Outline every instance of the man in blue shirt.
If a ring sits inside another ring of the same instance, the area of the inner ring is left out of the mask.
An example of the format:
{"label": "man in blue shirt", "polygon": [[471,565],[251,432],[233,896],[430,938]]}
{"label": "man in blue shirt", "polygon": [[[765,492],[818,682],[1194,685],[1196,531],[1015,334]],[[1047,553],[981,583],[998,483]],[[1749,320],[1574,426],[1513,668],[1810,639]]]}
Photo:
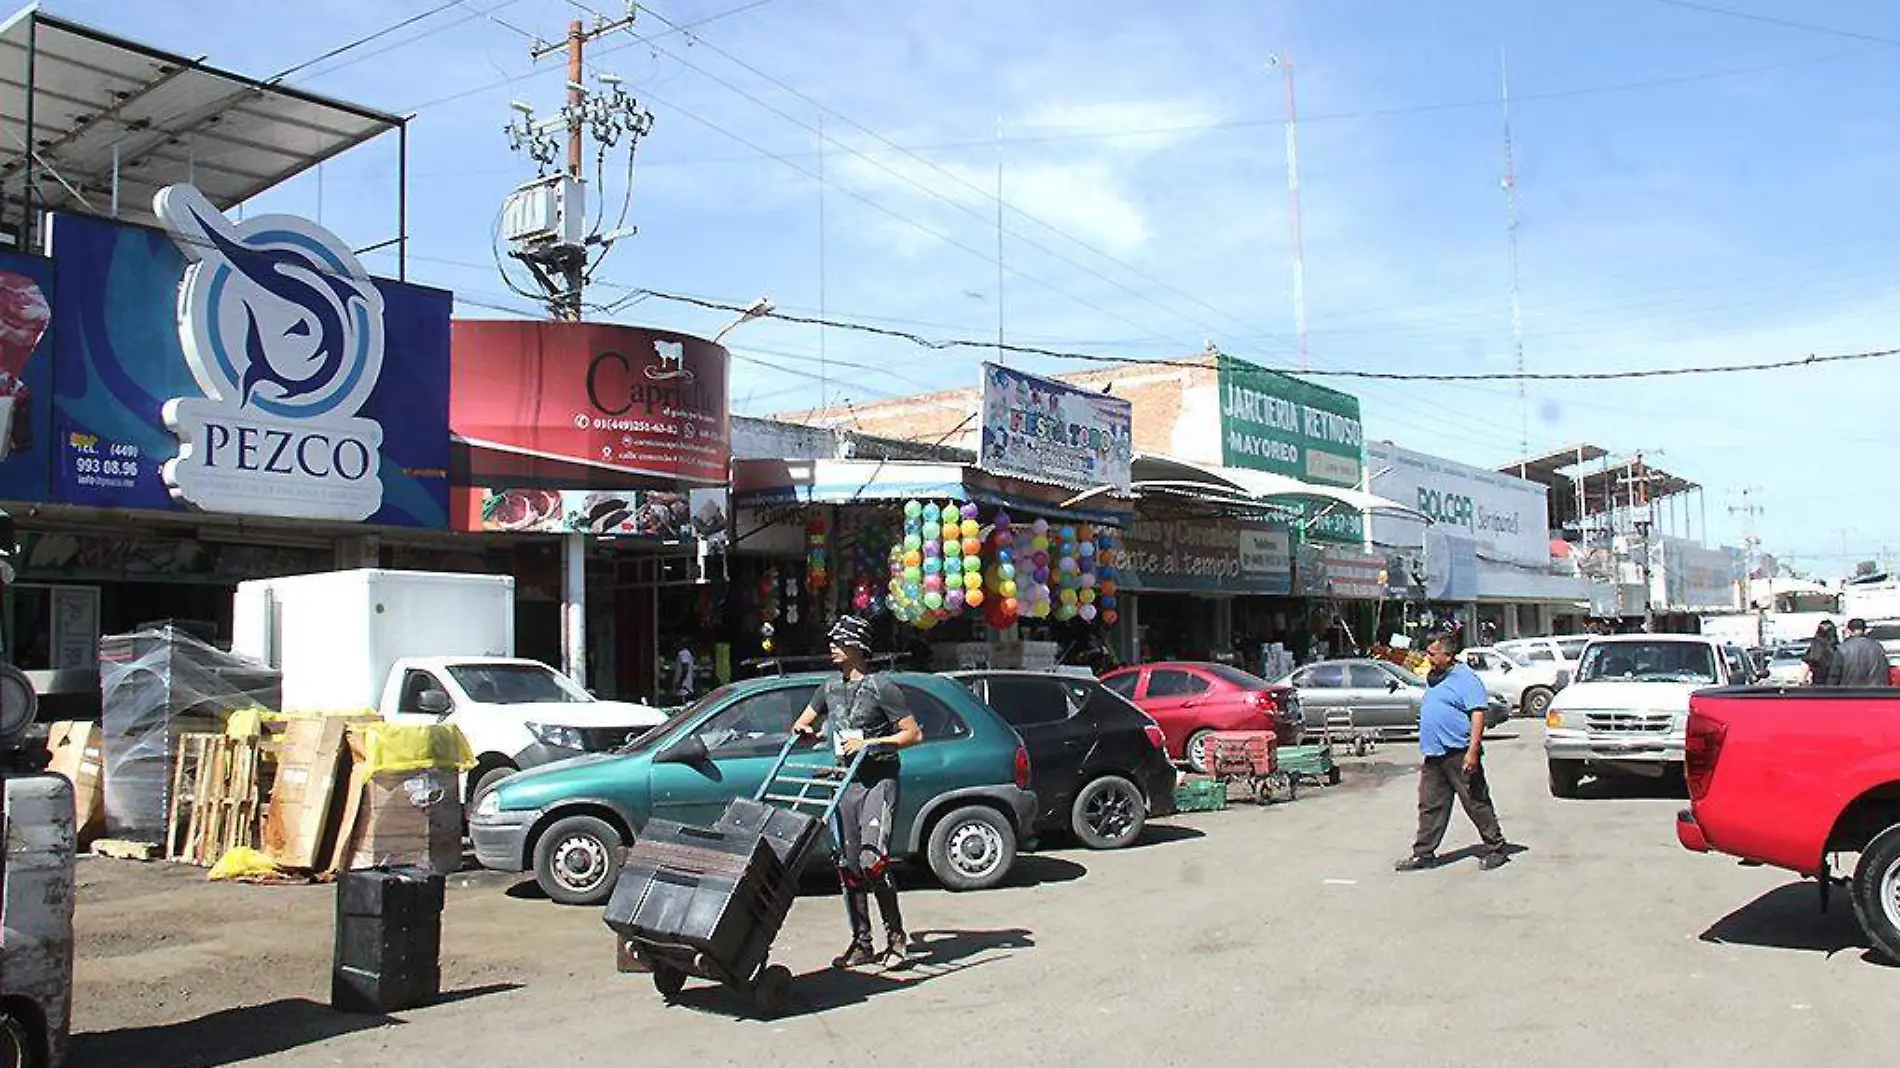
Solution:
{"label": "man in blue shirt", "polygon": [[1452,801],[1455,797],[1478,830],[1484,846],[1481,869],[1491,871],[1506,863],[1505,840],[1494,810],[1482,765],[1482,738],[1488,695],[1482,681],[1470,667],[1458,661],[1455,640],[1441,636],[1428,646],[1429,686],[1421,702],[1419,734],[1423,762],[1420,768],[1418,830],[1411,854],[1396,865],[1398,871],[1424,870],[1437,864],[1436,851],[1450,825]]}

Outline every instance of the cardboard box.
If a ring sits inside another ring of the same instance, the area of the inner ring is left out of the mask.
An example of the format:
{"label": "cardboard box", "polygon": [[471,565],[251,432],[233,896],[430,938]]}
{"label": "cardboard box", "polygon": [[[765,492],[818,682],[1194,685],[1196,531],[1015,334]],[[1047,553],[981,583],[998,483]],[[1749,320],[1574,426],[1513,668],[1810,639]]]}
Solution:
{"label": "cardboard box", "polygon": [[333,816],[346,746],[348,720],[340,717],[289,720],[279,742],[276,776],[260,836],[262,853],[281,867],[311,870],[330,857],[337,823]]}
{"label": "cardboard box", "polygon": [[104,776],[104,760],[100,725],[90,722],[64,721],[51,724],[48,741],[51,759],[47,770],[64,776],[74,785],[75,827],[79,847],[83,849],[104,832],[103,780]]}
{"label": "cardboard box", "polygon": [[409,865],[446,875],[460,870],[462,861],[462,806],[459,787],[460,772],[455,767],[376,772],[365,779],[352,832],[349,867],[353,869]]}

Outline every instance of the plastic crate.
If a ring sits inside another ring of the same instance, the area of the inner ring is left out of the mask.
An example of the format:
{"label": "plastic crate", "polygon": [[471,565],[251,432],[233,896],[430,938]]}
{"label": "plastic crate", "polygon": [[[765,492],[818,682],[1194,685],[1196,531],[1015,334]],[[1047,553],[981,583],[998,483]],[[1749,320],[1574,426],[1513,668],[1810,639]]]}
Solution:
{"label": "plastic crate", "polygon": [[1275,735],[1266,731],[1230,731],[1210,733],[1206,738],[1204,751],[1206,764],[1221,777],[1240,776],[1267,776],[1277,770]]}
{"label": "plastic crate", "polygon": [[1191,780],[1176,786],[1174,793],[1176,812],[1192,812],[1221,810],[1227,808],[1227,792],[1225,784],[1214,780]]}

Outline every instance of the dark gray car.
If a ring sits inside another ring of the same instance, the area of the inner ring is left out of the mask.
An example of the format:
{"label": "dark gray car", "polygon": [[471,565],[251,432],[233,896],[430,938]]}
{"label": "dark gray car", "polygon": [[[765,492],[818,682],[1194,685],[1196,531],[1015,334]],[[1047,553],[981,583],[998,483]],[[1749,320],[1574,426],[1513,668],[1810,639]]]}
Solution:
{"label": "dark gray car", "polygon": [[[1425,680],[1396,664],[1372,658],[1349,658],[1323,661],[1301,667],[1278,682],[1298,688],[1309,736],[1322,733],[1330,721],[1336,730],[1373,731],[1383,740],[1417,736],[1420,703],[1426,688]],[[1497,694],[1491,694],[1485,724],[1494,727],[1508,719],[1508,705]]]}

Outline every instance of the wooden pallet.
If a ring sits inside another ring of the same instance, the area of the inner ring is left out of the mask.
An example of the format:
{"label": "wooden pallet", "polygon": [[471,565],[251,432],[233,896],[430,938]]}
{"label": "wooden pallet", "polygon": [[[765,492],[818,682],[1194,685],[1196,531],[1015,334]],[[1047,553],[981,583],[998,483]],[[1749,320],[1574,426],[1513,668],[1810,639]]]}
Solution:
{"label": "wooden pallet", "polygon": [[264,754],[259,741],[208,734],[181,734],[174,763],[165,858],[205,866],[214,865],[226,852],[239,846],[255,847],[262,808],[261,770]]}

